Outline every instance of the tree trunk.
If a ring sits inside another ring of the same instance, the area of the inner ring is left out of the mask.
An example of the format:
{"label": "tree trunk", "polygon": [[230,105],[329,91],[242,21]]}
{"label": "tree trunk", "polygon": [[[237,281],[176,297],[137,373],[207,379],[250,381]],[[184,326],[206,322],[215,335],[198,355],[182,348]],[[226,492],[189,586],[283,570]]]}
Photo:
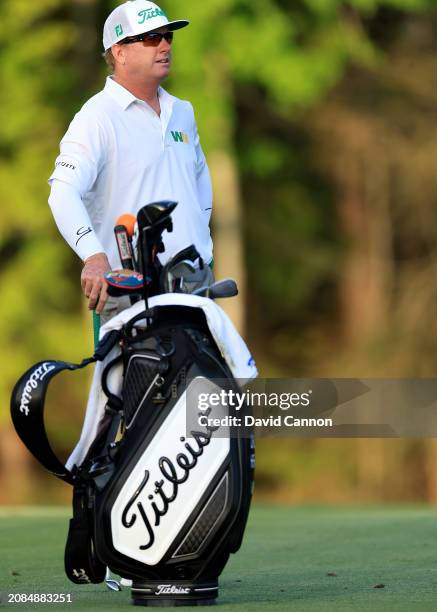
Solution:
{"label": "tree trunk", "polygon": [[425,441],[426,447],[426,463],[425,467],[427,478],[427,502],[435,506],[437,505],[437,439],[433,438]]}
{"label": "tree trunk", "polygon": [[340,230],[345,242],[343,261],[340,266],[338,281],[341,327],[346,345],[361,344],[384,330],[389,316],[393,276],[392,229],[389,205],[390,195],[389,172],[383,124],[366,117],[358,117],[334,104],[318,118],[318,142],[324,168],[329,168],[337,187],[337,207]]}
{"label": "tree trunk", "polygon": [[214,272],[217,280],[230,276],[236,280],[239,290],[239,295],[234,298],[220,301],[220,305],[230,317],[240,334],[244,334],[245,319],[244,315],[245,295],[245,271],[244,267],[241,222],[241,197],[236,166],[231,154],[223,150],[210,153],[208,157],[208,164],[210,168],[213,182],[214,196],[213,236],[214,240]]}

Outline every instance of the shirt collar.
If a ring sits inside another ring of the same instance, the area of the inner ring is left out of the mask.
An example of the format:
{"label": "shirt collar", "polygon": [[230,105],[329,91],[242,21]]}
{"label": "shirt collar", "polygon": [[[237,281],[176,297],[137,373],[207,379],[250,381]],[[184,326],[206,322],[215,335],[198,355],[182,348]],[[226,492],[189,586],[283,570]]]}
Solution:
{"label": "shirt collar", "polygon": [[[130,106],[130,104],[138,100],[131,92],[118,83],[110,76],[108,76],[105,83],[104,91],[117,102],[122,109],[125,110]],[[158,95],[160,99],[161,108],[161,112],[163,112],[167,115],[171,114],[174,98],[159,85],[158,91]]]}
{"label": "shirt collar", "polygon": [[111,76],[108,76],[106,80],[104,91],[112,98],[116,101],[123,110],[126,110],[131,103],[137,100],[135,96],[125,88],[114,80]]}
{"label": "shirt collar", "polygon": [[160,103],[161,111],[161,120],[166,128],[170,119],[175,98],[160,86],[159,86],[158,90],[158,94]]}

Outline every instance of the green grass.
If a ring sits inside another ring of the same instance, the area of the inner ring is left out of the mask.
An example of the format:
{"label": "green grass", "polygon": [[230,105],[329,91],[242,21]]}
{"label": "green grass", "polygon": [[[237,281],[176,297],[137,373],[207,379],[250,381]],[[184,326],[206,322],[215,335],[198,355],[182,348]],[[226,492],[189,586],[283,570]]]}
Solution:
{"label": "green grass", "polygon": [[[426,507],[405,507],[391,506],[374,508],[294,507],[255,505],[252,510],[242,550],[231,558],[220,580],[219,612],[267,611],[319,612],[368,611],[437,611],[437,511]],[[26,509],[10,511],[5,509],[0,512],[0,592],[73,592],[74,601],[67,609],[116,611],[130,608],[129,588],[118,593],[108,592],[103,585],[76,586],[68,582],[63,572],[63,552],[66,534],[68,513],[64,510]],[[65,610],[66,606],[25,605],[14,605],[18,609]],[[378,583],[384,584],[385,588],[373,588]]]}

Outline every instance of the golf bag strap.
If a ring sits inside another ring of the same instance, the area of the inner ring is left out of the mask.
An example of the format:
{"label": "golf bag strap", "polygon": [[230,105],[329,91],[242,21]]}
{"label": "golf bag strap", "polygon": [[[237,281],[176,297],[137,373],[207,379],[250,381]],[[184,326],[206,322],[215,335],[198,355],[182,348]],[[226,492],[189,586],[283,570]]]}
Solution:
{"label": "golf bag strap", "polygon": [[75,364],[62,361],[40,361],[24,373],[14,387],[11,397],[11,415],[14,426],[18,435],[24,444],[33,455],[49,472],[68,483],[73,484],[74,479],[72,474],[58,458],[53,451],[49,443],[44,422],[44,406],[47,389],[50,382],[59,372],[66,370],[77,370],[104,358],[114,346],[120,336],[118,331],[111,331],[102,339],[97,347],[93,357],[85,359],[79,364]]}

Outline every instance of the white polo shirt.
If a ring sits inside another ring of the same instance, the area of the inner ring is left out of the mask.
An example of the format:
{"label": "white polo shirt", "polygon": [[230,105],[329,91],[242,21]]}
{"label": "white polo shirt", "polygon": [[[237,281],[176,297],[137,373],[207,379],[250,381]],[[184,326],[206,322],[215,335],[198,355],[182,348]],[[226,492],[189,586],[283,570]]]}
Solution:
{"label": "white polo shirt", "polygon": [[165,252],[159,256],[162,263],[190,244],[194,244],[206,263],[212,261],[212,243],[209,227],[212,205],[212,190],[209,172],[200,143],[192,105],[171,95],[160,87],[158,91],[161,113],[160,118],[149,105],[108,77],[104,89],[88,101],[74,118],[60,144],[60,154],[55,161],[55,169],[49,180],[50,185],[56,179],[73,187],[79,194],[91,220],[91,232],[73,226],[71,230],[80,240],[80,255],[83,259],[96,252],[96,237],[104,249],[113,268],[120,268],[120,262],[113,231],[118,216],[123,213],[136,213],[143,205],[159,200],[173,200],[179,203],[172,215],[174,229],[172,233],[164,232],[163,237]]}

